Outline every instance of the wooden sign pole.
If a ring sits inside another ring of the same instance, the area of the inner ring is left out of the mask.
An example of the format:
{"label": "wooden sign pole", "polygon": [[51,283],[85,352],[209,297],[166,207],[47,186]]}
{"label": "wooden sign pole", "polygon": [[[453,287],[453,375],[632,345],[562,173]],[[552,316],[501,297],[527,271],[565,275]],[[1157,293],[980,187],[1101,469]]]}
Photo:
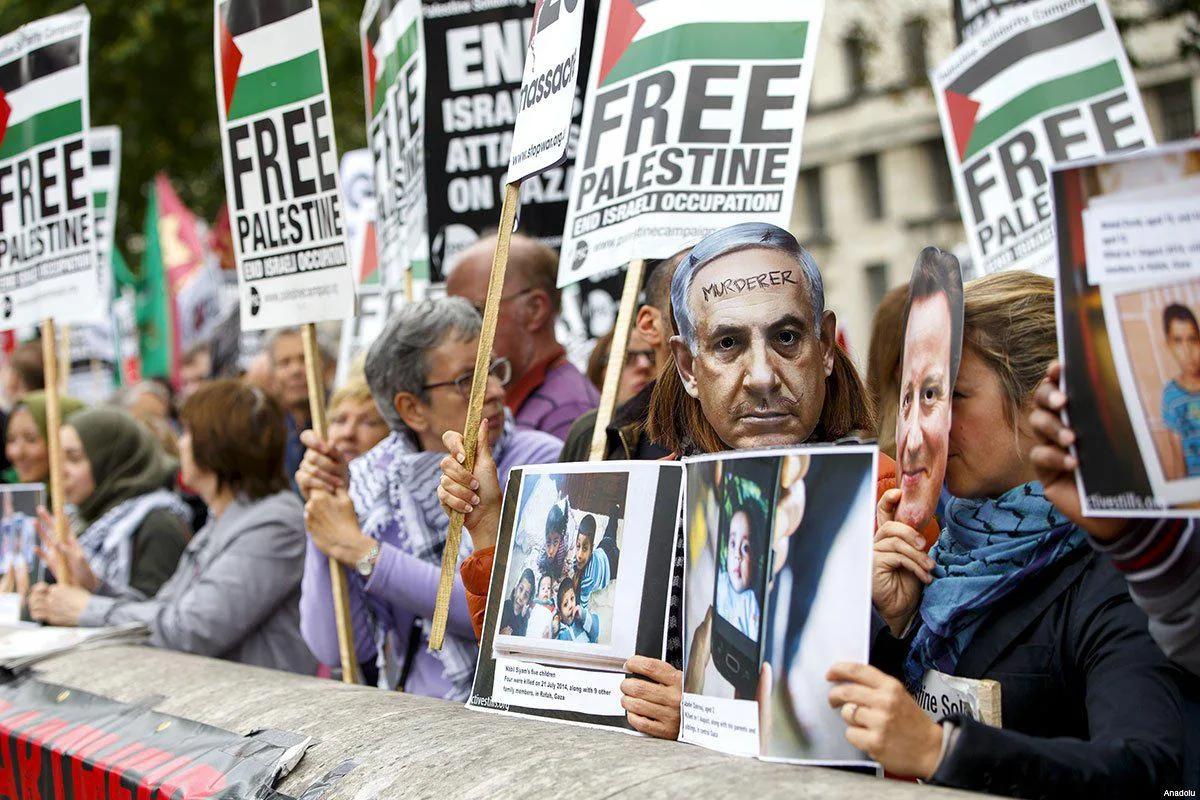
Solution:
{"label": "wooden sign pole", "polygon": [[[66,392],[69,385],[69,379],[71,364],[70,337],[70,330],[69,326],[64,325],[59,328],[58,334],[59,340],[58,351],[59,355],[56,386],[60,392]],[[47,380],[47,386],[51,385]]]}
{"label": "wooden sign pole", "polygon": [[[350,609],[349,593],[344,567],[330,556],[329,567],[343,683],[357,684],[358,667]],[[315,323],[307,323],[301,329],[307,379],[312,429],[323,442],[327,436],[325,400],[325,384],[321,354],[317,344]]]}
{"label": "wooden sign pole", "polygon": [[[65,512],[65,500],[63,488],[63,459],[61,445],[60,428],[62,423],[59,390],[59,371],[55,324],[52,318],[46,318],[42,324],[41,330],[44,368],[48,455],[49,459],[51,510],[54,526],[53,534],[56,541],[64,544],[70,535]],[[72,585],[72,575],[65,573],[54,578],[65,585]],[[64,339],[67,332],[64,327]]]}
{"label": "wooden sign pole", "polygon": [[588,461],[595,462],[604,460],[608,428],[615,410],[617,396],[624,364],[646,261],[636,258],[628,265],[620,304],[613,332],[603,386],[595,420]]}
{"label": "wooden sign pole", "polygon": [[[473,470],[482,410],[486,393],[500,301],[502,295],[512,233],[519,201],[520,183],[510,183],[506,185],[479,341],[464,433],[465,466],[468,471]],[[443,644],[461,539],[464,518],[461,512],[456,511],[451,514],[443,556],[440,580],[429,641],[430,650],[440,650]]]}

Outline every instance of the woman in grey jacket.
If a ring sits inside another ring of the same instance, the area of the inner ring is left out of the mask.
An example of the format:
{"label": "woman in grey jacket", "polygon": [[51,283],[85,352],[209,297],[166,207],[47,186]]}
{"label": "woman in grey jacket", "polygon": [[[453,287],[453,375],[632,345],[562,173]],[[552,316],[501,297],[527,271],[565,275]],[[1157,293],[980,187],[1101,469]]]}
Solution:
{"label": "woman in grey jacket", "polygon": [[258,389],[233,380],[215,382],[195,391],[181,410],[185,436],[179,441],[183,483],[202,497],[210,510],[209,521],[190,542],[175,572],[151,601],[129,591],[113,597],[90,593],[100,586],[76,542],[55,546],[48,555],[52,568],[71,571],[73,586],[38,584],[30,595],[32,617],[54,625],[104,626],[140,622],[151,628],[151,645],[300,673],[312,673],[316,665],[300,635],[298,605],[305,554],[303,508],[298,497],[289,491],[283,474],[284,413],[277,401]]}

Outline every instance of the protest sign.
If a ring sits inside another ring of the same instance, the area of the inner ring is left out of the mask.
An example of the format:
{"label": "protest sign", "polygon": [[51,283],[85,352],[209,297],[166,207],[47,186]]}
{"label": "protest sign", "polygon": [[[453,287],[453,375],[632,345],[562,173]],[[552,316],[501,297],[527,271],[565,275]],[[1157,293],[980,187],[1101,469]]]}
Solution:
{"label": "protest sign", "polygon": [[95,798],[172,797],[187,798],[214,797],[251,799],[270,796],[276,780],[289,772],[311,742],[308,738],[277,730],[264,730],[245,737],[210,726],[65,687],[25,678],[0,687],[0,793],[7,797],[91,797]]}
{"label": "protest sign", "polygon": [[427,260],[428,245],[425,172],[425,49],[420,0],[402,0],[394,4],[371,0],[365,6],[360,26],[363,55],[368,147],[374,163],[377,246],[384,286],[400,286],[401,272],[410,270],[414,262]]}
{"label": "protest sign", "polygon": [[95,305],[93,322],[75,325],[62,331],[69,344],[63,362],[67,372],[67,392],[91,404],[102,402],[110,396],[115,386],[114,365],[116,361],[117,334],[112,305],[115,290],[111,262],[114,243],[121,155],[121,132],[118,126],[97,126],[90,129],[88,148],[91,168],[89,174],[94,216],[94,228],[97,258],[97,278],[101,298]]}
{"label": "protest sign", "polygon": [[35,324],[53,315],[61,324],[92,320],[101,301],[96,262],[96,235],[89,179],[88,12],[81,8],[38,20],[0,38],[0,326],[12,328]]}
{"label": "protest sign", "polygon": [[248,0],[214,0],[214,46],[217,69],[217,104],[239,285],[242,328],[261,329],[346,318],[354,314],[354,290],[345,232],[319,10],[316,0],[281,0],[265,3]]}
{"label": "protest sign", "polygon": [[954,7],[954,21],[957,40],[959,44],[975,35],[991,22],[1012,9],[1035,1],[1033,0],[952,0]]}
{"label": "protest sign", "polygon": [[1064,382],[1070,399],[1069,420],[1076,433],[1077,483],[1085,514],[1108,517],[1200,516],[1200,282],[1200,217],[1195,210],[1200,201],[1200,147],[1192,142],[1059,168],[1052,173],[1058,248],[1058,330]]}
{"label": "protest sign", "polygon": [[[227,197],[233,198],[230,213],[239,284],[242,330],[257,330],[301,324],[313,432],[321,439],[326,439],[325,387],[314,323],[351,318],[355,309],[354,278],[346,239],[318,0],[214,0],[214,47],[217,69],[217,103],[223,149]],[[343,679],[353,684],[357,674],[345,571],[332,557],[329,562]]]}
{"label": "protest sign", "polygon": [[[426,144],[431,282],[440,284],[460,253],[476,241],[481,232],[495,227],[507,177],[514,126],[520,106],[525,54],[531,35],[536,4],[527,0],[507,0],[473,5],[455,0],[423,0],[428,70],[426,102],[429,135]],[[561,242],[579,122],[582,113],[581,88],[588,71],[591,52],[585,45],[580,54],[572,127],[567,139],[568,162],[522,181],[520,225],[524,232],[557,250]],[[590,42],[595,28],[595,4],[585,2],[583,41]],[[551,9],[563,7],[564,0],[539,4]]]}
{"label": "protest sign", "polygon": [[835,662],[867,663],[870,639],[871,553],[874,527],[877,448],[873,446],[815,446],[746,453],[724,453],[684,460],[687,472],[684,530],[687,557],[684,586],[684,676],[680,740],[731,753],[780,761],[864,766],[869,760],[845,740],[846,725],[839,712],[829,706],[827,672]]}
{"label": "protest sign", "polygon": [[[631,731],[621,700],[620,684],[625,679],[624,662],[635,653],[658,660],[665,658],[667,619],[683,474],[679,464],[644,462],[546,465],[514,469],[508,477],[476,673],[468,706],[481,710]],[[590,554],[583,563],[575,555],[582,547]]]}
{"label": "protest sign", "polygon": [[639,258],[665,258],[714,231],[740,222],[759,221],[788,226],[800,163],[801,139],[824,4],[818,0],[737,5],[717,0],[615,0],[601,10],[562,249],[559,286]]}
{"label": "protest sign", "polygon": [[1134,151],[1153,144],[1153,136],[1118,32],[1103,0],[1066,0],[1055,3],[1036,3],[1013,9],[981,30],[930,73],[966,233],[977,273],[988,274],[1009,269],[1031,269],[1047,276],[1053,273],[1055,252],[1049,172],[1056,165],[1077,160]]}
{"label": "protest sign", "polygon": [[[522,179],[506,182],[490,273],[463,436],[466,459],[464,465],[469,470],[473,468],[479,429],[488,383],[500,303],[502,299],[511,238],[515,229]],[[545,78],[542,69],[545,60],[532,54],[543,49],[550,54],[579,51],[580,26],[574,23],[570,9],[556,1],[538,4],[524,60],[532,65],[517,93],[521,99],[536,97]],[[464,518],[460,511],[452,511],[443,556],[439,586],[430,633],[430,649],[439,650],[442,645],[456,569]],[[572,106],[556,101],[550,104],[544,109],[523,99],[517,105],[520,115],[535,114],[537,122],[547,131],[568,130],[571,124]],[[540,175],[531,169],[537,160],[545,172],[553,169],[553,162],[545,159],[532,159],[520,172],[525,180],[536,180]],[[561,79],[556,94],[566,93],[568,81]],[[517,118],[516,123],[524,130],[528,123]],[[581,15],[582,8],[573,11]]]}
{"label": "protest sign", "polygon": [[538,4],[530,43],[525,60],[522,84],[517,103],[517,117],[512,137],[507,181],[519,181],[560,165],[567,157],[582,49],[582,36],[585,12],[585,0],[552,0]]}

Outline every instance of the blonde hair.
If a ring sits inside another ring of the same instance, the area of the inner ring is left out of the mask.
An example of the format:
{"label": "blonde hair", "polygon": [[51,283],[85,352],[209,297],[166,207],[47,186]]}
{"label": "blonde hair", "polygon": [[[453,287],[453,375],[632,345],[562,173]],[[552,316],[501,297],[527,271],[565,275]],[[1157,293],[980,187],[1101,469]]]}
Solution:
{"label": "blonde hair", "polygon": [[1008,423],[1015,427],[1021,410],[1044,377],[1048,367],[1058,356],[1055,308],[1055,288],[1053,280],[1025,271],[1010,271],[987,276],[966,284],[964,292],[964,348],[983,361],[999,379],[1007,400],[1005,412]]}
{"label": "blonde hair", "polygon": [[360,403],[374,400],[369,386],[361,370],[351,373],[343,384],[334,392],[329,401],[328,407],[331,412],[343,403],[348,401]]}

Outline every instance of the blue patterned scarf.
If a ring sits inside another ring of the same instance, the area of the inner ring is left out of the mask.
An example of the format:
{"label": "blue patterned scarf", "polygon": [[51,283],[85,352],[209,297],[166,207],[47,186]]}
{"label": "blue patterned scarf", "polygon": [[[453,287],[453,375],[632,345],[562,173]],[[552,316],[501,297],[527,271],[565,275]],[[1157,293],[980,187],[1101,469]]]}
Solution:
{"label": "blue patterned scarf", "polygon": [[960,658],[993,604],[1012,592],[1027,579],[1087,544],[1085,533],[1058,512],[1045,497],[1040,482],[1019,485],[995,499],[950,499],[946,506],[945,528],[929,554],[937,564],[932,572],[935,581],[925,588],[920,608],[920,625],[905,664],[905,678],[910,687],[919,686],[928,668],[952,675]]}

